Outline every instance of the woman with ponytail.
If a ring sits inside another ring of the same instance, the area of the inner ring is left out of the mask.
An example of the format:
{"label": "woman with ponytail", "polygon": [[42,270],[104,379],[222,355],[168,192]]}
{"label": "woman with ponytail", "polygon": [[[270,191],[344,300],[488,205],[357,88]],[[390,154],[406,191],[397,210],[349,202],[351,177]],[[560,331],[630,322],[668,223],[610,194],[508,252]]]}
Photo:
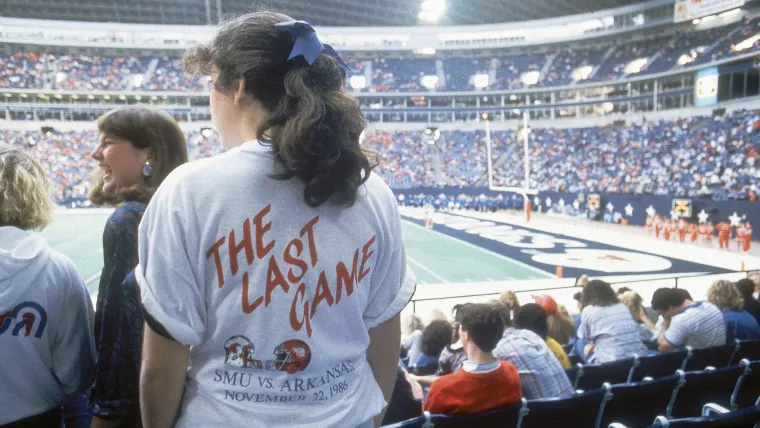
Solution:
{"label": "woman with ponytail", "polygon": [[372,173],[373,159],[358,145],[365,123],[357,102],[345,91],[345,63],[332,48],[321,43],[311,25],[277,13],[261,12],[246,15],[223,24],[210,44],[189,50],[184,59],[187,72],[208,74],[212,83],[210,102],[212,117],[227,153],[185,165],[170,175],[155,195],[139,228],[140,265],[136,271],[146,322],[140,396],[143,425],[152,427],[241,426],[288,427],[292,426],[369,427],[379,421],[394,384],[400,341],[399,313],[410,299],[416,283],[407,268],[395,198],[381,178]]}

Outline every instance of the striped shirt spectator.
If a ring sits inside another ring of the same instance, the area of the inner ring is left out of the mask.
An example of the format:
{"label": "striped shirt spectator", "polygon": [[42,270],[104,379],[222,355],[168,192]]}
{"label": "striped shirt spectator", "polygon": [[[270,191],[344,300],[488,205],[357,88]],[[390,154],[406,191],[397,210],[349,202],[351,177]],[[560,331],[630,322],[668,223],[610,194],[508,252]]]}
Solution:
{"label": "striped shirt spectator", "polygon": [[586,344],[594,344],[593,354],[588,360],[592,363],[604,363],[631,357],[637,354],[641,355],[647,351],[641,340],[638,328],[627,307],[620,302],[609,306],[588,306],[584,308],[581,317],[581,323],[578,333]]}
{"label": "striped shirt spectator", "polygon": [[497,345],[493,352],[494,356],[500,360],[510,362],[517,368],[524,397],[528,399],[553,398],[565,398],[575,394],[568,378],[557,359],[548,347],[543,339],[531,331],[517,329],[510,327],[505,330],[502,338]]}
{"label": "striped shirt spectator", "polygon": [[695,349],[699,349],[726,344],[726,333],[724,320],[721,311],[715,306],[707,302],[698,302],[685,308],[672,318],[669,328],[664,333],[664,338],[672,344],[678,347],[690,346]]}

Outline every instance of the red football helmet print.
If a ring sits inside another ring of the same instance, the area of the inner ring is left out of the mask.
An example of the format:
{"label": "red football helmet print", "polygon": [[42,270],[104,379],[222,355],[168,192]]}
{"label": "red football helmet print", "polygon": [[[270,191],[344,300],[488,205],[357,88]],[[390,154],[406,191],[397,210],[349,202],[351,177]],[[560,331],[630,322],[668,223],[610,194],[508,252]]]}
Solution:
{"label": "red football helmet print", "polygon": [[275,359],[267,362],[267,370],[284,371],[289,374],[293,374],[305,370],[309,364],[311,359],[311,351],[308,345],[303,341],[297,339],[293,339],[284,342],[276,347],[274,351]]}

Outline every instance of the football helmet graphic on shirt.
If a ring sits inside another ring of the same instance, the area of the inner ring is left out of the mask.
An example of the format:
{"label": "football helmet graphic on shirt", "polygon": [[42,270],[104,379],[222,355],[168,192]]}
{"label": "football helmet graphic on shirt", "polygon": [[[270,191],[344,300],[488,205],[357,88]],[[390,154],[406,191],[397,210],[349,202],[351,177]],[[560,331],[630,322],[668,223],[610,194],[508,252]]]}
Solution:
{"label": "football helmet graphic on shirt", "polygon": [[240,335],[229,338],[224,345],[226,353],[225,363],[231,366],[241,368],[262,368],[262,362],[253,358],[253,356],[255,349],[254,345],[247,337]]}
{"label": "football helmet graphic on shirt", "polygon": [[266,366],[266,370],[280,371],[284,371],[289,374],[293,374],[304,370],[309,365],[311,358],[311,351],[309,347],[305,342],[295,339],[283,342],[274,349],[275,359],[267,361]]}

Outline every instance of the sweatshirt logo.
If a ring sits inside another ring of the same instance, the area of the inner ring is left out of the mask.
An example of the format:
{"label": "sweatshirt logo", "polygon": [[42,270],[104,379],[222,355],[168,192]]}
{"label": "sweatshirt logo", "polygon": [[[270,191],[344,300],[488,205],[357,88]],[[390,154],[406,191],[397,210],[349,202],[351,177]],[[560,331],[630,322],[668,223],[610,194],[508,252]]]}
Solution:
{"label": "sweatshirt logo", "polygon": [[229,338],[225,343],[225,364],[238,368],[248,368],[263,369],[273,371],[281,371],[292,374],[305,370],[311,361],[312,353],[308,344],[301,340],[295,339],[288,340],[275,347],[273,352],[274,358],[266,361],[264,365],[261,360],[254,359],[255,345],[246,337],[241,335],[237,335]]}
{"label": "sweatshirt logo", "polygon": [[4,313],[0,313],[0,336],[10,330],[13,336],[18,336],[23,330],[23,336],[31,336],[34,332],[34,337],[41,338],[44,332],[47,321],[47,314],[44,308],[40,305],[34,302],[22,302],[10,311]]}

